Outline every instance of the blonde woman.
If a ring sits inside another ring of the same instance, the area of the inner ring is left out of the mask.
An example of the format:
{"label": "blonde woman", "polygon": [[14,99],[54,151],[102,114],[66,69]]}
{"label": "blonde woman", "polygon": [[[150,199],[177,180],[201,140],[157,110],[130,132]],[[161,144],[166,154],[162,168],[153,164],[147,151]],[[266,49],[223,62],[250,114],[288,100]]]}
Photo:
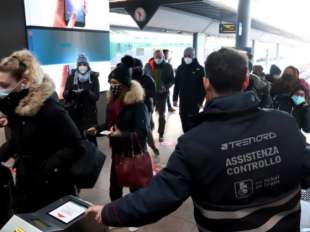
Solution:
{"label": "blonde woman", "polygon": [[16,160],[15,166],[17,170],[16,183],[16,194],[14,197],[14,207],[16,213],[26,213],[35,211],[64,196],[70,194],[76,194],[76,190],[75,186],[72,182],[68,171],[73,162],[79,158],[80,150],[78,144],[81,138],[80,133],[62,106],[58,103],[53,82],[42,70],[39,63],[30,52],[23,50],[14,53],[10,56],[2,60],[0,64],[0,111],[5,114],[8,120],[8,126],[11,132],[11,138],[4,144],[0,147],[0,162],[3,162],[14,156]]}

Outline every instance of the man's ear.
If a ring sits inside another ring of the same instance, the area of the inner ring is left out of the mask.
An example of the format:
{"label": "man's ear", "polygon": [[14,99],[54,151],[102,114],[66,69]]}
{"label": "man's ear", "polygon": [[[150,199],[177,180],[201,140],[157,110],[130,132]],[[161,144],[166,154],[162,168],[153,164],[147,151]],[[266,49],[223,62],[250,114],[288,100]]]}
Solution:
{"label": "man's ear", "polygon": [[208,78],[206,77],[203,78],[203,83],[205,91],[207,92],[210,88],[210,82]]}
{"label": "man's ear", "polygon": [[243,82],[242,89],[242,90],[246,90],[248,88],[249,84],[249,73],[247,73],[245,78]]}

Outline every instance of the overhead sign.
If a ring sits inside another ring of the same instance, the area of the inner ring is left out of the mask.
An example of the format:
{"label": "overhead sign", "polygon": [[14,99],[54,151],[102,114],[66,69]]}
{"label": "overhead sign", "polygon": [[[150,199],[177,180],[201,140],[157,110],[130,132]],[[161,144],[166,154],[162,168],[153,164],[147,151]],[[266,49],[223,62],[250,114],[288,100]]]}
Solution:
{"label": "overhead sign", "polygon": [[219,32],[222,33],[230,34],[231,33],[236,33],[236,24],[231,24],[225,23],[227,24],[220,24]]}

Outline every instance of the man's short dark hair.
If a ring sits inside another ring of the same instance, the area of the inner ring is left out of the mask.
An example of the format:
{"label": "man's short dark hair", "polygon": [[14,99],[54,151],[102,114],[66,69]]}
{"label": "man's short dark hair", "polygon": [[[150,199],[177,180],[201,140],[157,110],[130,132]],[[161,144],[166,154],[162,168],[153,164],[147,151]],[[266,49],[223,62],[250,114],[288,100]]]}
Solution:
{"label": "man's short dark hair", "polygon": [[232,92],[238,92],[242,90],[244,80],[248,71],[248,60],[245,54],[243,54],[234,49],[223,48],[209,55],[205,63],[205,67],[207,76],[211,84],[217,92],[221,93]]}

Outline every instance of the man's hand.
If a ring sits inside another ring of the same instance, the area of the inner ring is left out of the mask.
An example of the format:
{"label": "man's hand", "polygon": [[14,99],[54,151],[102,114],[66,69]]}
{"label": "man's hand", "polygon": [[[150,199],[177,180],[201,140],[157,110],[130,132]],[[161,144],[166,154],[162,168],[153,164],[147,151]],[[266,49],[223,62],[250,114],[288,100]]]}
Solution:
{"label": "man's hand", "polygon": [[95,219],[98,224],[102,224],[102,218],[101,213],[102,215],[103,206],[98,205],[94,205],[96,206],[93,206],[89,208],[88,209],[86,212],[86,216],[90,215],[94,215],[95,217]]}
{"label": "man's hand", "polygon": [[0,128],[6,127],[8,124],[8,120],[5,116],[1,116],[0,119]]}
{"label": "man's hand", "polygon": [[112,133],[108,136],[113,137],[117,137],[121,136],[121,131],[116,127],[118,126],[113,126],[114,127],[111,127],[110,131]]}
{"label": "man's hand", "polygon": [[90,128],[85,132],[88,134],[92,136],[98,135],[97,134],[98,132],[96,128],[94,127]]}

